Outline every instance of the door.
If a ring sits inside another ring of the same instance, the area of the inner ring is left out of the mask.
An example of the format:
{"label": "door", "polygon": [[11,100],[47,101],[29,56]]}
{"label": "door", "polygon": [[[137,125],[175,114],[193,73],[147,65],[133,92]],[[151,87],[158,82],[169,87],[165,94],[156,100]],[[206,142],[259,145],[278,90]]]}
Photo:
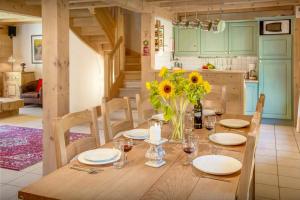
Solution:
{"label": "door", "polygon": [[262,59],[291,59],[291,35],[266,35],[264,36],[260,36],[259,39],[259,58]]}
{"label": "door", "polygon": [[246,82],[246,90],[245,101],[246,99],[245,114],[247,115],[251,115],[255,112],[256,108],[256,106],[258,98],[258,83],[254,82]]}
{"label": "door", "polygon": [[256,22],[232,22],[230,23],[229,24],[229,55],[257,55],[257,51],[258,23]]}
{"label": "door", "polygon": [[176,27],[174,28],[175,46],[175,54],[176,56],[195,55],[199,55],[200,51],[200,31],[199,29],[189,28],[180,28]]}
{"label": "door", "polygon": [[208,31],[201,31],[201,41],[200,39],[201,45],[201,55],[227,55],[228,53],[228,28],[226,28],[225,31],[224,31],[220,33],[215,33]]}
{"label": "door", "polygon": [[261,60],[259,67],[259,89],[260,93],[264,93],[266,97],[265,101],[265,105],[263,115],[263,117],[268,118],[287,119],[291,119],[291,60]]}

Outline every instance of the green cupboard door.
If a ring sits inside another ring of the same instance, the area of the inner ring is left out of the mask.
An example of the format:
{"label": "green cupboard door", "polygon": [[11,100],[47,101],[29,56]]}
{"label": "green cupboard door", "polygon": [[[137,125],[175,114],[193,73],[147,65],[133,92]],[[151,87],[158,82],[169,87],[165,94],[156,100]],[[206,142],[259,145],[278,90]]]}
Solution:
{"label": "green cupboard door", "polygon": [[246,99],[245,114],[248,115],[252,115],[256,110],[256,106],[258,99],[258,83],[256,82],[246,82],[246,90],[245,101]]}
{"label": "green cupboard door", "polygon": [[258,23],[256,22],[233,22],[229,23],[229,55],[257,55],[257,46],[258,30]]}
{"label": "green cupboard door", "polygon": [[287,60],[261,60],[259,67],[259,89],[260,93],[264,93],[266,97],[265,101],[265,105],[263,115],[263,117],[268,118],[287,119],[291,119],[291,61]]}
{"label": "green cupboard door", "polygon": [[201,31],[201,41],[200,39],[201,45],[201,55],[227,55],[228,53],[228,28],[226,27],[225,31],[224,31],[220,33],[215,33],[208,31]]}
{"label": "green cupboard door", "polygon": [[199,55],[200,51],[200,31],[199,29],[185,28],[180,28],[176,27],[174,28],[175,46],[175,55],[178,56]]}
{"label": "green cupboard door", "polygon": [[290,59],[291,57],[291,35],[267,35],[263,36],[259,36],[259,58],[262,59]]}

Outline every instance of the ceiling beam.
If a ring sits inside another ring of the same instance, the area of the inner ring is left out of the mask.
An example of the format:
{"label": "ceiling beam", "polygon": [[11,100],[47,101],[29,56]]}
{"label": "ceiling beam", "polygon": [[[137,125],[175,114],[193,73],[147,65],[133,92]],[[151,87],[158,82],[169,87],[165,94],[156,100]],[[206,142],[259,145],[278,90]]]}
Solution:
{"label": "ceiling beam", "polygon": [[34,5],[30,5],[26,4],[25,0],[1,0],[0,3],[0,10],[4,11],[18,14],[28,16],[32,16],[41,17],[41,6]]}
{"label": "ceiling beam", "polygon": [[245,9],[264,8],[268,7],[285,6],[291,6],[295,5],[300,4],[300,0],[280,0],[282,1],[262,2],[256,3],[252,3],[234,4],[226,4],[206,5],[199,5],[197,4],[193,5],[179,6],[169,7],[169,9],[176,13],[177,12],[194,12],[199,11],[197,12],[211,11],[209,12],[216,11],[234,10],[239,9]]}

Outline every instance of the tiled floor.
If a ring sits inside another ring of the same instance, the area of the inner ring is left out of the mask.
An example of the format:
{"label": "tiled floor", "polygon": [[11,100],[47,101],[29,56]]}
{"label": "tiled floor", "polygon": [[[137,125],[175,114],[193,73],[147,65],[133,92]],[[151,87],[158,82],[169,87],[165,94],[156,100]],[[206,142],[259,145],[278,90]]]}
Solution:
{"label": "tiled floor", "polygon": [[[256,200],[270,200],[274,199],[289,200],[300,200],[300,133],[295,133],[292,127],[287,126],[267,125],[262,124],[259,142],[257,149],[256,156]],[[21,188],[31,183],[41,177],[42,173],[42,162],[20,171],[16,171],[0,168],[0,200],[13,200],[17,199],[17,191]],[[42,112],[41,108],[28,108],[20,110],[23,114],[27,114],[41,116]],[[34,121],[18,124],[18,126],[37,128],[42,128],[41,120]],[[83,126],[81,127],[77,127],[72,131],[85,132],[88,130]],[[136,119],[136,112],[133,117]],[[118,119],[118,114],[114,117]]]}

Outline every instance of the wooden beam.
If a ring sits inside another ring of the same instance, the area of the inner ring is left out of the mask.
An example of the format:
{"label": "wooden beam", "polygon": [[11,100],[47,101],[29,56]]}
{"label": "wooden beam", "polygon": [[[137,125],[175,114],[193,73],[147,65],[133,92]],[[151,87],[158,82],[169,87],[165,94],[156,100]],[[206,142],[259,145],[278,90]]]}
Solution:
{"label": "wooden beam", "polygon": [[41,17],[41,7],[36,5],[27,5],[25,1],[26,0],[1,0],[0,3],[0,10],[8,12],[15,13],[28,16],[32,16]]}
{"label": "wooden beam", "polygon": [[68,0],[42,0],[42,5],[43,47],[43,125],[43,171],[44,175],[48,174],[56,169],[55,147],[54,140],[54,131],[53,122],[54,118],[61,116],[69,112],[69,15]]}
{"label": "wooden beam", "polygon": [[72,21],[72,26],[77,27],[86,27],[95,26],[99,26],[99,24],[95,17],[91,16],[91,17],[73,18]]}
{"label": "wooden beam", "polygon": [[78,9],[89,8],[93,7],[94,8],[109,7],[114,6],[114,4],[111,4],[99,1],[92,1],[94,2],[90,2],[70,3],[69,8],[72,9]]}
{"label": "wooden beam", "polygon": [[294,65],[293,70],[294,88],[294,124],[296,125],[298,119],[298,123],[300,123],[300,115],[299,113],[297,117],[298,107],[299,100],[300,90],[300,18],[296,18],[294,22],[294,43],[293,41],[294,47],[294,53],[293,60],[294,58],[293,67]]}
{"label": "wooden beam", "polygon": [[95,11],[95,17],[99,24],[102,28],[106,34],[107,37],[110,42],[110,43],[113,47],[115,44],[115,34],[116,24],[109,11],[105,8],[96,8]]}

